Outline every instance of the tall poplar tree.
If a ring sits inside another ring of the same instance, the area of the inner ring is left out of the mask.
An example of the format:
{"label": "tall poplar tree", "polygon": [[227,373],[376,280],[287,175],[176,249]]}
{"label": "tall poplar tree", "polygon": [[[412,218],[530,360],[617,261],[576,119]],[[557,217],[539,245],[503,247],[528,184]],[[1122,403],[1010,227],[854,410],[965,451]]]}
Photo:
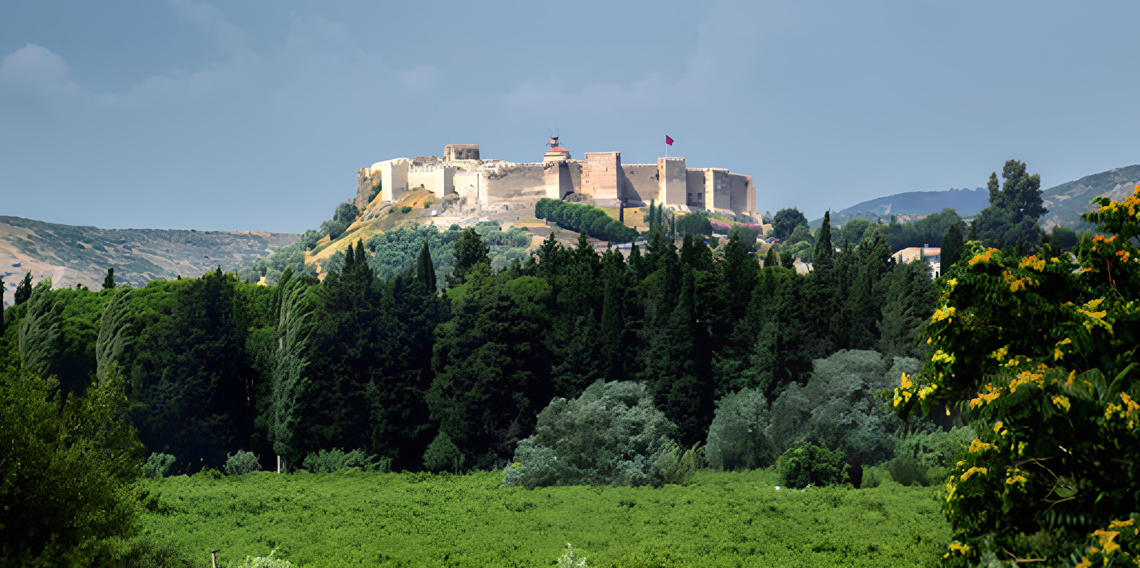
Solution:
{"label": "tall poplar tree", "polygon": [[106,290],[113,289],[116,287],[114,275],[114,268],[110,267],[108,270],[102,285],[102,289]]}

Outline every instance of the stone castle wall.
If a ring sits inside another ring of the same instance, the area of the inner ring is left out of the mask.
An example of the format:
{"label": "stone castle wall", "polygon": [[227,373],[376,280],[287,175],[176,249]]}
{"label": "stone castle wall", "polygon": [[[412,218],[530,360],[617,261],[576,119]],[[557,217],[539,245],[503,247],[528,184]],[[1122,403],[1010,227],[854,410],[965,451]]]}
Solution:
{"label": "stone castle wall", "polygon": [[[453,193],[458,194],[465,210],[502,208],[531,204],[544,197],[561,199],[572,193],[581,194],[600,206],[615,207],[622,203],[632,207],[643,206],[651,202],[683,210],[698,209],[755,216],[756,206],[755,187],[750,176],[732,173],[722,168],[688,169],[684,157],[659,158],[656,164],[622,164],[620,152],[589,152],[583,160],[557,160],[540,163],[518,163],[461,159],[439,161],[433,157],[418,158],[415,163],[403,158],[378,162],[371,167],[358,169],[357,207],[367,207],[367,198],[378,184],[381,188],[380,199],[384,202],[397,201],[408,190],[422,186],[441,198]],[[468,155],[479,150],[477,145],[449,145],[446,150],[452,155]]]}
{"label": "stone castle wall", "polygon": [[660,178],[657,164],[626,164],[622,166],[625,178],[624,197],[628,206],[634,207],[647,205],[652,201],[659,201]]}

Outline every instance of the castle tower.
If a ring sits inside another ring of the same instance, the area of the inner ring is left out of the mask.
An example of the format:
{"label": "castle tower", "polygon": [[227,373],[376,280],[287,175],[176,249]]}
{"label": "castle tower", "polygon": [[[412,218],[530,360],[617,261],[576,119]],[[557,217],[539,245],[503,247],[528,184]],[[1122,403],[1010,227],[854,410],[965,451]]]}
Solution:
{"label": "castle tower", "polygon": [[543,159],[543,163],[556,162],[563,162],[568,161],[571,157],[569,151],[559,146],[559,136],[552,136],[547,145],[549,148],[545,153]]}

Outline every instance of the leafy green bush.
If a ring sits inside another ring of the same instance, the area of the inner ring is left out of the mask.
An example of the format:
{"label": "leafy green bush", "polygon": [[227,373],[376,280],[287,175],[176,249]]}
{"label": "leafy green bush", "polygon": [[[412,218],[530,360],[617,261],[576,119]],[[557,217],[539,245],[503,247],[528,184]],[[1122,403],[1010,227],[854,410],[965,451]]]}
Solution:
{"label": "leafy green bush", "polygon": [[405,205],[400,208],[401,213],[405,213],[404,214],[408,213],[412,210],[412,206]]}
{"label": "leafy green bush", "polygon": [[227,459],[224,468],[226,475],[240,475],[260,471],[260,464],[258,459],[252,452],[244,451],[239,451],[231,455],[227,454]]}
{"label": "leafy green bush", "polygon": [[863,468],[863,477],[860,488],[873,488],[881,486],[882,484],[893,480],[888,470],[883,467],[868,466]]}
{"label": "leafy green bush", "polygon": [[146,463],[142,466],[140,472],[142,477],[151,478],[161,478],[167,476],[173,464],[176,460],[173,455],[162,453],[152,453],[147,459]]}
{"label": "leafy green bush", "polygon": [[[603,382],[599,380],[591,385],[576,399],[555,398],[538,416],[535,434],[521,441],[516,450],[513,464],[505,468],[504,485],[519,485],[530,488],[553,485],[660,485],[666,481],[662,467],[677,465],[682,459],[671,460],[663,455],[678,451],[676,444],[669,439],[676,429],[654,405],[652,397],[644,384],[633,382]],[[673,477],[688,466],[668,470]]]}
{"label": "leafy green bush", "polygon": [[557,564],[558,568],[587,568],[586,557],[578,555],[573,549],[571,544],[567,542],[567,550],[559,557]]}
{"label": "leafy green bush", "polygon": [[915,458],[908,456],[899,456],[887,463],[886,467],[895,481],[904,486],[910,486],[916,484],[924,486],[928,486],[927,475],[928,468],[920,464]]}
{"label": "leafy green bush", "polygon": [[303,468],[312,473],[330,473],[345,470],[351,468],[358,468],[364,471],[378,471],[385,472],[390,470],[391,459],[379,459],[375,456],[368,455],[360,448],[347,453],[340,449],[335,448],[327,451],[323,450],[307,454],[302,464]]}
{"label": "leafy green bush", "polygon": [[831,451],[809,443],[802,443],[790,448],[781,455],[776,464],[777,471],[786,486],[792,488],[803,488],[809,486],[819,486],[838,485],[848,482],[847,465],[844,460],[845,456],[841,450]]}
{"label": "leafy green bush", "polygon": [[678,235],[689,234],[694,234],[708,236],[712,236],[712,228],[709,213],[705,211],[696,211],[679,216],[676,221],[676,230]]}
{"label": "leafy green bush", "polygon": [[697,471],[704,468],[707,464],[704,456],[705,450],[698,443],[689,449],[682,452],[681,446],[672,445],[668,451],[662,453],[655,463],[655,467],[660,473],[663,483],[668,484],[684,485],[690,482]]}
{"label": "leafy green bush", "polygon": [[247,556],[244,562],[239,567],[256,568],[293,568],[294,565],[289,561],[275,557],[276,549],[273,549],[267,557],[252,557]]}
{"label": "leafy green bush", "polygon": [[842,350],[824,359],[817,359],[812,362],[813,371],[806,385],[790,384],[771,405],[768,434],[778,449],[785,450],[800,440],[810,440],[827,447],[841,449],[852,464],[878,464],[892,458],[897,420],[885,411],[877,393],[896,385],[903,371],[916,372],[920,366],[917,360],[905,358],[887,358],[874,351]]}
{"label": "leafy green bush", "polygon": [[111,549],[107,556],[113,559],[108,565],[130,568],[194,568],[200,564],[192,561],[186,551],[177,547],[169,540],[163,540],[155,535],[146,534],[127,539],[120,539],[111,543]]}
{"label": "leafy green bush", "polygon": [[977,437],[976,432],[969,426],[952,428],[949,432],[939,429],[931,431],[916,431],[895,440],[895,456],[907,456],[915,459],[921,465],[927,467],[953,467],[957,455],[968,447],[971,441]]}
{"label": "leafy green bush", "polygon": [[709,465],[715,469],[726,470],[753,469],[770,466],[777,458],[777,451],[767,433],[768,421],[768,403],[761,392],[751,389],[744,389],[736,393],[727,395],[717,402],[717,409],[708,433],[706,453]]}
{"label": "leafy green bush", "polygon": [[75,393],[63,400],[50,394],[59,384],[53,380],[42,380],[14,370],[0,371],[0,501],[0,564],[8,566],[86,566],[96,564],[95,556],[108,553],[114,539],[128,533],[134,525],[139,495],[138,477],[144,452],[126,415],[127,403],[121,377],[112,370],[103,383],[89,387],[85,394]]}
{"label": "leafy green bush", "polygon": [[427,448],[424,455],[424,468],[434,473],[446,471],[457,473],[461,470],[465,457],[459,449],[445,432],[440,431]]}

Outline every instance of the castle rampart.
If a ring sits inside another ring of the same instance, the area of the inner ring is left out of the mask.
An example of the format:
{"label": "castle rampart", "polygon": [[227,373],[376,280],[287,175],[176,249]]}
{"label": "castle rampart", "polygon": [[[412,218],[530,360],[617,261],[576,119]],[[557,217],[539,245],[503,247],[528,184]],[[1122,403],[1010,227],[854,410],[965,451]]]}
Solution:
{"label": "castle rampart", "polygon": [[447,145],[442,161],[433,156],[416,158],[414,162],[401,158],[379,162],[358,171],[357,207],[365,209],[368,199],[379,185],[379,201],[396,202],[405,192],[422,186],[442,198],[451,194],[458,194],[465,209],[494,209],[534,203],[542,197],[563,198],[572,193],[581,195],[600,206],[643,206],[652,201],[680,210],[704,209],[727,214],[756,215],[756,196],[751,177],[719,168],[689,169],[683,157],[659,158],[656,164],[621,164],[621,152],[588,152],[582,161],[571,159],[569,152],[557,145],[557,138],[553,138],[543,162],[521,163],[479,159],[478,145]]}

